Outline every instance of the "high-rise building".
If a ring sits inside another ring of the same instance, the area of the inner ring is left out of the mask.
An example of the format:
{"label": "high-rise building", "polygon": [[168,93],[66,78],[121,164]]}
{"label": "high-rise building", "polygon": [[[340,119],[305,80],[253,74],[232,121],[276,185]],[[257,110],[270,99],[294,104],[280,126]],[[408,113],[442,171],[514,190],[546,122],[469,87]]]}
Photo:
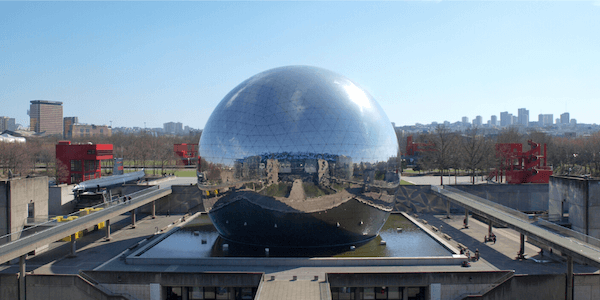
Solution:
{"label": "high-rise building", "polygon": [[496,115],[492,115],[490,120],[491,126],[498,126],[498,122],[497,117]]}
{"label": "high-rise building", "polygon": [[15,120],[16,119],[3,116],[0,116],[0,133],[6,130],[10,130],[12,131],[16,130],[16,125]]}
{"label": "high-rise building", "polygon": [[40,133],[44,132],[48,135],[58,134],[63,135],[63,111],[62,102],[42,100],[32,100],[30,107],[30,130]]}
{"label": "high-rise building", "polygon": [[518,108],[518,123],[519,125],[528,126],[529,124],[529,110],[528,110],[524,108],[520,108],[519,110]]}
{"label": "high-rise building", "polygon": [[479,128],[482,124],[482,117],[480,116],[476,116],[473,120],[473,126],[479,126]]}
{"label": "high-rise building", "polygon": [[73,125],[78,124],[78,117],[65,117],[63,120],[63,128],[64,138],[68,139],[73,137]]}
{"label": "high-rise building", "polygon": [[76,123],[72,125],[72,137],[81,137],[102,136],[106,136],[110,137],[112,134],[112,128],[106,125],[92,125]]}
{"label": "high-rise building", "polygon": [[507,112],[501,112],[500,117],[500,126],[505,127],[505,126],[509,126],[513,124],[513,115]]}
{"label": "high-rise building", "polygon": [[542,127],[551,126],[553,123],[553,114],[539,114],[538,119],[538,126]]}
{"label": "high-rise building", "polygon": [[463,115],[462,120],[463,125],[467,125],[469,122],[469,121],[468,117],[464,116]]}
{"label": "high-rise building", "polygon": [[183,130],[182,123],[178,122],[169,122],[163,124],[164,132],[167,133],[174,134],[178,134],[182,133]]}
{"label": "high-rise building", "polygon": [[566,112],[560,115],[560,123],[563,124],[569,124],[570,120],[570,116],[568,112]]}

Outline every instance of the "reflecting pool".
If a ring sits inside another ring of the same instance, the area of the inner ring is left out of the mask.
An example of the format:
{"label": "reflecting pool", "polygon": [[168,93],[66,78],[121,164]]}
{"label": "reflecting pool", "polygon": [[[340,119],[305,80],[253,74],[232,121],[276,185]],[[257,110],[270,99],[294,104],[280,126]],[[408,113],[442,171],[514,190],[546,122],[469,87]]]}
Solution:
{"label": "reflecting pool", "polygon": [[[183,227],[174,232],[152,247],[137,256],[141,258],[197,258],[220,257],[356,257],[413,257],[446,256],[453,255],[450,251],[401,214],[391,214],[378,236],[367,243],[355,246],[352,250],[350,246],[337,247],[289,248],[268,248],[267,252],[264,248],[230,242],[220,237],[207,215],[204,214],[192,220]],[[384,240],[386,245],[381,245]]]}

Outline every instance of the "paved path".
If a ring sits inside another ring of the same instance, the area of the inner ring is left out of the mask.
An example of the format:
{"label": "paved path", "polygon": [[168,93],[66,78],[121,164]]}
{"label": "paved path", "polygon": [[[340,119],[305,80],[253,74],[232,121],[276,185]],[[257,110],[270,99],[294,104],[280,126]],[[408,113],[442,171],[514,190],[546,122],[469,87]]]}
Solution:
{"label": "paved path", "polygon": [[[514,230],[507,228],[494,228],[493,231],[497,237],[497,243],[483,243],[483,238],[488,234],[488,225],[472,217],[469,218],[469,229],[463,229],[463,223],[464,215],[452,215],[450,219],[443,215],[425,215],[419,215],[419,219],[425,219],[431,225],[441,228],[441,232],[448,234],[453,238],[454,243],[460,243],[468,247],[472,253],[479,248],[481,258],[480,262],[472,263],[473,268],[481,263],[489,265],[498,270],[515,270],[515,274],[559,274],[566,273],[566,264],[561,256],[553,255],[551,256],[547,253],[543,256],[539,254],[539,248],[527,242],[525,246],[526,260],[521,260],[517,259],[517,254],[520,244],[520,234]],[[574,273],[592,273],[599,270],[591,266],[574,264]]]}
{"label": "paved path", "polygon": [[[409,182],[416,185],[440,185],[440,176],[424,175],[422,176],[402,176],[402,180]],[[471,184],[471,176],[449,176],[451,177],[445,176],[443,180],[444,184],[448,184],[452,185],[457,184]],[[487,181],[482,181],[480,177],[476,177],[476,184],[487,184]]]}
{"label": "paved path", "polygon": [[277,300],[284,299],[288,300],[321,299],[320,287],[320,283],[317,281],[296,280],[292,281],[272,280],[262,281],[262,287],[256,299],[259,300]]}
{"label": "paved path", "polygon": [[[128,214],[111,219],[111,241],[105,241],[105,230],[94,231],[77,240],[77,257],[69,258],[70,250],[70,242],[56,242],[49,245],[49,250],[34,256],[30,256],[26,262],[26,271],[38,274],[76,274],[81,270],[90,270],[97,267],[123,252],[143,241],[154,236],[157,228],[167,231],[174,227],[172,222],[178,222],[183,215],[162,216],[158,214],[154,220],[149,216],[139,216],[135,229],[131,228],[131,218]],[[18,273],[18,263],[16,264],[5,264],[0,267],[0,273]]]}

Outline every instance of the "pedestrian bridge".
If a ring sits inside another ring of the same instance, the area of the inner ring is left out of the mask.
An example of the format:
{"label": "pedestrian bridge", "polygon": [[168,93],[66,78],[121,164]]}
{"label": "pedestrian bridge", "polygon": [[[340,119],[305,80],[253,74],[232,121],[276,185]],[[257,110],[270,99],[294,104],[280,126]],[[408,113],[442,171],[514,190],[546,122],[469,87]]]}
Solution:
{"label": "pedestrian bridge", "polygon": [[521,239],[523,244],[523,236],[528,236],[566,255],[571,264],[573,258],[582,262],[600,269],[600,240],[571,230],[544,220],[498,204],[449,186],[431,186],[432,190],[450,200],[451,202],[487,219],[491,222],[511,228],[521,233]]}
{"label": "pedestrian bridge", "polygon": [[[137,208],[155,201],[172,193],[171,187],[160,189],[156,186],[127,195],[127,199],[132,198],[129,200],[122,200],[126,198],[121,198],[95,206],[95,208],[103,208],[92,213],[67,222],[60,223],[56,220],[52,220],[26,229],[22,231],[4,236],[0,238],[0,264],[16,258],[24,256],[33,251],[39,248],[96,225],[128,212],[132,212]],[[111,228],[107,223],[107,233],[110,233],[109,228]],[[135,215],[133,215],[132,220],[134,222]]]}

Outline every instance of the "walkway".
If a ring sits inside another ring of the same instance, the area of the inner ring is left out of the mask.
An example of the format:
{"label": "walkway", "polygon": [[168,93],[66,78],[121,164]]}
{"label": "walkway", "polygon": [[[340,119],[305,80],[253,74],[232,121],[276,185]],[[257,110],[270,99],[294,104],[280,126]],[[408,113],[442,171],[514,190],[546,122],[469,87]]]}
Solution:
{"label": "walkway", "polygon": [[12,259],[26,255],[30,252],[68,236],[73,235],[78,232],[94,226],[97,224],[131,211],[139,207],[150,203],[167,195],[171,194],[171,188],[166,188],[160,189],[154,188],[150,188],[130,195],[132,199],[124,202],[114,201],[106,203],[102,210],[96,211],[90,214],[49,228],[20,238],[16,240],[0,246],[0,263],[12,260]]}
{"label": "walkway", "polygon": [[568,238],[533,224],[537,220],[522,213],[459,190],[454,188],[448,187],[443,188],[432,186],[432,190],[444,196],[449,199],[454,203],[497,224],[505,226],[515,230],[523,235],[533,238],[550,247],[558,250],[569,257],[573,258],[600,269],[600,249],[572,238]]}

